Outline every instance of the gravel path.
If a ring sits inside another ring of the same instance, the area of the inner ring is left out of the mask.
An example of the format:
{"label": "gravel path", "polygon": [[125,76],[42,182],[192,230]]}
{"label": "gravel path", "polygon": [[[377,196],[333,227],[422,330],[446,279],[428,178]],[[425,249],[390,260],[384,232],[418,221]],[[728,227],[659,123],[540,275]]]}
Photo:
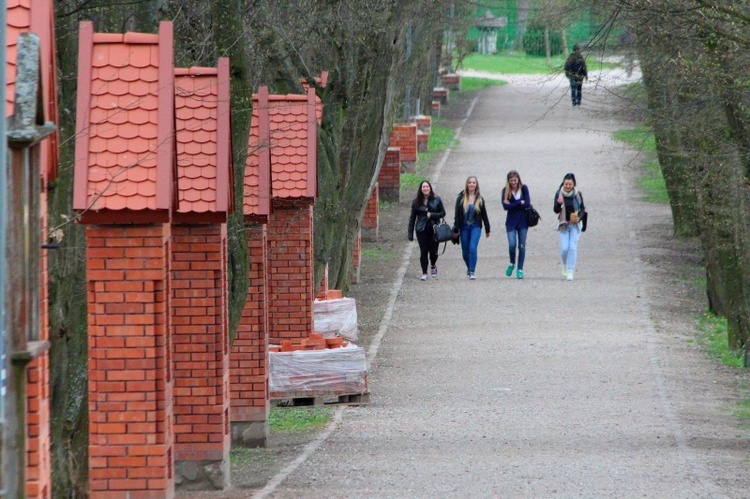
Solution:
{"label": "gravel path", "polygon": [[[488,204],[493,233],[480,241],[476,282],[467,280],[459,248],[450,246],[439,262],[440,279],[421,283],[416,244],[405,245],[404,281],[396,284],[397,299],[370,370],[371,405],[341,410],[332,432],[310,449],[291,472],[280,477],[263,493],[276,497],[747,497],[747,431],[739,431],[729,409],[735,391],[721,384],[730,377],[665,324],[655,326],[652,293],[663,291],[644,258],[652,242],[641,230],[656,220],[669,230],[667,206],[642,203],[634,184],[633,152],[611,141],[611,131],[624,127],[609,115],[590,111],[609,97],[604,85],[585,84],[582,108],[571,109],[565,84],[560,78],[542,80],[521,79],[482,92],[461,132],[458,145],[434,171],[435,189],[450,207],[468,175],[476,175]],[[590,214],[589,229],[581,238],[576,280],[568,283],[561,276],[551,199],[565,172],[575,172]],[[504,276],[508,258],[500,193],[508,170],[517,168],[544,220],[529,232],[524,280]]]}

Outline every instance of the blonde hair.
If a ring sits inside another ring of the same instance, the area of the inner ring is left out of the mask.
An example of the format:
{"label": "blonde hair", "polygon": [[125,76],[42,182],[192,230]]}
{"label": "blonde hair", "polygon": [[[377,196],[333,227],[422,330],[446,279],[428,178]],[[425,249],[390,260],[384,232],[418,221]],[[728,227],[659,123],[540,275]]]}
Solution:
{"label": "blonde hair", "polygon": [[480,210],[482,206],[483,201],[480,193],[479,184],[478,180],[476,176],[469,176],[466,181],[464,190],[463,203],[464,213],[468,212],[469,200],[468,182],[473,178],[476,182],[475,196],[474,205],[474,210]]}
{"label": "blonde hair", "polygon": [[516,170],[511,170],[507,175],[505,190],[504,200],[506,203],[509,201],[512,190],[510,185],[509,180],[514,177],[518,179],[518,189],[522,191],[523,184],[520,176]]}

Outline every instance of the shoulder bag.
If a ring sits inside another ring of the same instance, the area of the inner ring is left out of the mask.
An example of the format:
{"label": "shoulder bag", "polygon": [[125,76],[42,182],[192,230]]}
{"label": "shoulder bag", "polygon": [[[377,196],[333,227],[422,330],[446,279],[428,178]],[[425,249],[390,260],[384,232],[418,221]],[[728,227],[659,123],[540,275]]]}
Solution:
{"label": "shoulder bag", "polygon": [[525,216],[527,223],[528,227],[535,227],[541,219],[541,217],[537,211],[533,206],[529,206],[525,208]]}

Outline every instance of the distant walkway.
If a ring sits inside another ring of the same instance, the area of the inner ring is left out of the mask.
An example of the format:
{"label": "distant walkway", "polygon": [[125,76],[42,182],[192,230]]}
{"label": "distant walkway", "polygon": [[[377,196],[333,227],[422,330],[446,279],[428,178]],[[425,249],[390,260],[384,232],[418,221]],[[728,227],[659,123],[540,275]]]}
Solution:
{"label": "distant walkway", "polygon": [[[463,130],[458,145],[444,165],[434,188],[450,206],[468,175],[477,175],[489,205],[492,235],[480,241],[477,280],[468,282],[459,249],[451,246],[439,262],[440,280],[420,283],[417,253],[413,250],[390,322],[371,371],[372,405],[347,409],[333,434],[274,490],[272,497],[709,497],[734,496],[713,474],[724,462],[739,466],[725,474],[742,474],[743,451],[698,446],[675,405],[690,395],[673,389],[664,363],[680,367],[681,358],[669,357],[650,321],[644,274],[639,271],[637,227],[639,216],[632,203],[636,196],[624,167],[634,156],[612,141],[609,133],[619,126],[588,111],[593,101],[606,99],[606,91],[585,85],[582,109],[571,109],[565,87],[553,78],[543,83],[524,81],[485,90]],[[575,172],[591,214],[590,230],[582,236],[576,280],[568,283],[561,276],[551,199],[565,172]],[[507,247],[500,193],[508,170],[518,169],[544,221],[529,232],[525,279],[506,278]]]}

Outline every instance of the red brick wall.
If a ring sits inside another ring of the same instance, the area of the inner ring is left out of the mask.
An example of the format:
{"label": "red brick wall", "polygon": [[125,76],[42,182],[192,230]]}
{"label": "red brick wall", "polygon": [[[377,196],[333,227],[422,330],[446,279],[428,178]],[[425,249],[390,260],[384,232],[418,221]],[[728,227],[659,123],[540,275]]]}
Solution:
{"label": "red brick wall", "polygon": [[378,237],[379,213],[379,200],[378,193],[379,187],[377,181],[369,199],[363,215],[361,226],[362,238],[368,241],[376,241]]}
{"label": "red brick wall", "polygon": [[401,148],[401,162],[417,162],[417,125],[413,123],[411,124],[397,124],[393,126],[390,139],[390,146]]}
{"label": "red brick wall", "polygon": [[[51,498],[51,467],[49,422],[50,418],[49,395],[49,354],[45,353],[31,362],[27,367],[27,444],[26,497],[31,498]],[[39,340],[44,341],[49,339],[48,327],[49,319],[48,294],[48,271],[47,250],[42,250],[40,266],[41,270],[40,285],[40,325]],[[46,242],[47,232],[47,193],[41,193],[40,205],[42,242]]]}
{"label": "red brick wall", "polygon": [[378,179],[379,192],[378,194],[379,198],[388,201],[398,201],[400,188],[401,157],[400,148],[396,147],[389,147],[386,152],[379,174]]}
{"label": "red brick wall", "polygon": [[87,262],[89,361],[89,485],[91,497],[123,498],[128,497],[155,498],[174,497],[173,426],[171,355],[169,313],[170,229],[168,225],[147,226],[88,226],[86,233]]}
{"label": "red brick wall", "polygon": [[227,251],[226,225],[172,225],[172,296],[171,305],[174,393],[174,461],[227,461],[229,452],[229,373],[227,317],[228,313],[226,270],[225,266]]}
{"label": "red brick wall", "polygon": [[[234,441],[242,441],[241,432],[248,426],[243,423],[256,422],[266,425],[269,409],[267,353],[269,328],[268,321],[268,279],[267,230],[264,224],[253,223],[246,225],[246,238],[248,247],[249,275],[248,291],[244,309],[231,347],[230,360],[231,406],[232,437]],[[263,428],[259,433],[257,444],[263,445],[267,432]]]}
{"label": "red brick wall", "polygon": [[269,275],[269,341],[278,344],[283,339],[307,338],[312,331],[312,303],[315,297],[313,273],[313,201],[308,199],[292,201],[274,199],[271,213],[268,224],[268,249],[270,262]]}

